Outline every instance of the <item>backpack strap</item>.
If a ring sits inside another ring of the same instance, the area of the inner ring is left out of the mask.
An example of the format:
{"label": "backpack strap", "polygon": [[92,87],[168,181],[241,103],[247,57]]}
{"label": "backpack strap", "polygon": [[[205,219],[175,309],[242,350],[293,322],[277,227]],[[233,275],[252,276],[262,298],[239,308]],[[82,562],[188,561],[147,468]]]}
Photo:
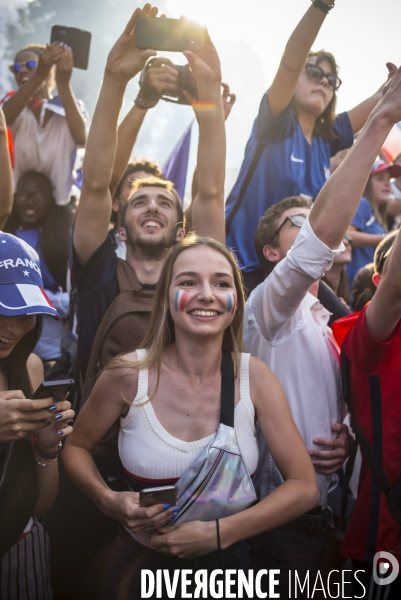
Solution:
{"label": "backpack strap", "polygon": [[[355,441],[352,447],[346,468],[345,479],[341,502],[341,512],[342,530],[346,531],[346,514],[348,495],[348,488],[354,466],[357,447],[359,445],[369,463],[373,476],[379,484],[382,491],[388,498],[391,488],[387,478],[373,450],[361,428],[357,424],[351,401],[351,361],[347,356],[345,351],[348,335],[347,335],[342,346],[341,359],[341,373],[344,399],[347,405],[350,415],[351,426],[355,434]],[[370,382],[371,394],[374,394],[374,399],[381,401],[380,383],[379,378],[375,376],[374,380]]]}
{"label": "backpack strap", "polygon": [[249,169],[243,182],[240,189],[238,197],[230,214],[226,221],[225,226],[226,236],[228,236],[230,232],[233,221],[242,203],[245,194],[249,184],[255,171],[262,153],[266,146],[258,141],[258,144],[251,162]]}
{"label": "backpack strap", "polygon": [[231,352],[223,349],[221,367],[221,407],[220,422],[230,427],[234,427],[234,412],[235,392],[234,371],[234,367]]}

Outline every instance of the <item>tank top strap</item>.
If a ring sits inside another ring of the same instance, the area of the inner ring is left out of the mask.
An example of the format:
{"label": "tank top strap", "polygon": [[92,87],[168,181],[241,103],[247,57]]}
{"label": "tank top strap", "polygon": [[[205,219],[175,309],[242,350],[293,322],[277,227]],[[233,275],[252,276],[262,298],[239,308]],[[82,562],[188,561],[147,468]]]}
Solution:
{"label": "tank top strap", "polygon": [[[148,368],[139,370],[138,377],[138,384],[137,393],[132,404],[136,404],[141,403],[148,398]],[[139,360],[145,359],[147,353],[146,349],[142,348],[136,350],[137,356]]]}
{"label": "tank top strap", "polygon": [[243,400],[250,398],[249,370],[250,353],[246,353],[242,352],[240,359],[240,398]]}

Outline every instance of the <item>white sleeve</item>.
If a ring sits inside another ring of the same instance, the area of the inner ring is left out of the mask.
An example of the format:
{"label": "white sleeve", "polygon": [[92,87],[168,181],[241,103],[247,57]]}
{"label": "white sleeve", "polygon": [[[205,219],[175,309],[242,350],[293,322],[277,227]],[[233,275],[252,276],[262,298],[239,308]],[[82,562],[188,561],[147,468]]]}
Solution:
{"label": "white sleeve", "polygon": [[254,290],[249,299],[249,315],[255,320],[260,331],[264,337],[270,341],[283,334],[284,329],[291,326],[290,319],[301,303],[311,285],[323,276],[324,272],[331,268],[335,256],[344,250],[343,244],[336,250],[332,250],[316,237],[307,219],[301,229],[294,244],[284,259],[279,262],[267,279]]}

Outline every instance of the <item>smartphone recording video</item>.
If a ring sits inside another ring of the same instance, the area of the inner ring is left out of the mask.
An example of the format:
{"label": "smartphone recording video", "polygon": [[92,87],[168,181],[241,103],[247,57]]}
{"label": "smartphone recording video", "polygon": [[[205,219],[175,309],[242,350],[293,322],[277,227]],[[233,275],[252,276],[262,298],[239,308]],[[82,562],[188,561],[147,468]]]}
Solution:
{"label": "smartphone recording video", "polygon": [[136,46],[140,49],[149,49],[176,52],[182,52],[188,50],[196,52],[202,50],[202,26],[198,24],[181,19],[174,19],[150,17],[141,17],[137,19],[135,32],[136,40]]}

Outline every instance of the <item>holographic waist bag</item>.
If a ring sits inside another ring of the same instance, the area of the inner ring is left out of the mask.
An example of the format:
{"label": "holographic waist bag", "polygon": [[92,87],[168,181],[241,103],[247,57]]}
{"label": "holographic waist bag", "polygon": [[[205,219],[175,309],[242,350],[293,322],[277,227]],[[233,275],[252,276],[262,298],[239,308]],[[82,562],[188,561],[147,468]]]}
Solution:
{"label": "holographic waist bag", "polygon": [[203,450],[191,466],[185,471],[176,484],[177,492],[177,504],[180,508],[172,524],[176,524],[195,520],[210,521],[235,514],[253,505],[257,499],[252,481],[239,449],[234,428],[234,372],[232,358],[229,352],[223,351],[221,370],[221,407],[220,424],[214,438]]}

